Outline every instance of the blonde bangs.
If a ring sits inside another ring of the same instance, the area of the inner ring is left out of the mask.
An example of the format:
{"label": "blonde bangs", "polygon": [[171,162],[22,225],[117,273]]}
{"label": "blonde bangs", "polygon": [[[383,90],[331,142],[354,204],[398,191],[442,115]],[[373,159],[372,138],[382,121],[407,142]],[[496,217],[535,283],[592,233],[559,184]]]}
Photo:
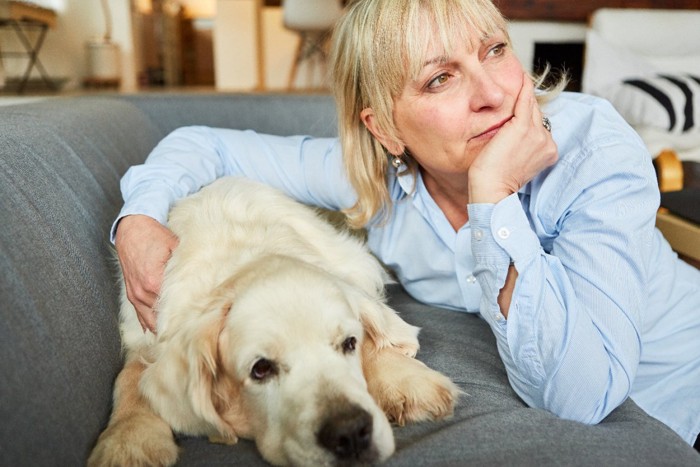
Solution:
{"label": "blonde bangs", "polygon": [[[438,37],[445,56],[450,56],[458,44],[471,44],[473,39],[472,34],[478,34],[477,41],[501,31],[507,34],[507,26],[503,17],[490,1],[472,0],[450,0],[439,2],[435,2],[428,0],[415,1],[418,6],[415,16],[405,26],[410,33],[405,36],[405,40],[402,46],[404,65],[408,71],[403,84],[410,80],[416,79],[424,65],[428,53],[428,49],[434,37]],[[426,24],[431,25],[431,29],[425,28]]]}

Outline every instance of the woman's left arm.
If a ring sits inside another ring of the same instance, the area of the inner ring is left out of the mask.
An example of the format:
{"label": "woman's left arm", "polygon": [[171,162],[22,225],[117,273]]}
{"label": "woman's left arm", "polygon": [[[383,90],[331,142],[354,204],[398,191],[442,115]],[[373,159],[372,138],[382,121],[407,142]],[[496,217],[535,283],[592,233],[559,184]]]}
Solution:
{"label": "woman's left arm", "polygon": [[[562,159],[547,177],[557,183],[542,183],[540,192],[525,204],[514,194],[495,204],[474,204],[469,206],[473,251],[478,266],[475,272],[483,292],[481,312],[494,331],[512,386],[529,405],[546,409],[562,417],[588,423],[598,423],[629,395],[641,353],[640,318],[645,302],[649,264],[647,260],[652,238],[659,196],[649,156],[639,144],[612,144],[586,147],[578,157]],[[500,308],[506,305],[507,317]]]}

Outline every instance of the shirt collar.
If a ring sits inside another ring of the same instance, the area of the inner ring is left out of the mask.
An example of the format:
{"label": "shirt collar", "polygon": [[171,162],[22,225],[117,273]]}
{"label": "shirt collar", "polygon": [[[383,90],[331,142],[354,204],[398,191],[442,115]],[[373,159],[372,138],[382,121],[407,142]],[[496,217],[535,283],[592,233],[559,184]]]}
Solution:
{"label": "shirt collar", "polygon": [[397,182],[401,193],[399,199],[406,198],[420,214],[449,248],[454,249],[456,234],[446,218],[425,187],[421,174],[417,171],[416,175],[410,174],[405,174],[401,176],[396,176]]}

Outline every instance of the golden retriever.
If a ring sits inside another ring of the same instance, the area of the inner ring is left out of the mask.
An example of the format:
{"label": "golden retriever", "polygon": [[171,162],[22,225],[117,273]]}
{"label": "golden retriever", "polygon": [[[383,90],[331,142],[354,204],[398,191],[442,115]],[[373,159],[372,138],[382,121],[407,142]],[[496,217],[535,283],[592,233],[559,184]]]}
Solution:
{"label": "golden retriever", "polygon": [[394,440],[391,425],[450,416],[459,391],[449,379],[413,358],[418,350],[417,328],[406,323],[383,302],[384,273],[380,264],[355,237],[337,231],[308,207],[298,204],[272,188],[241,178],[224,178],[177,204],[170,213],[169,226],[181,240],[166,267],[158,305],[157,335],[144,333],[122,287],[121,334],[126,353],[125,364],[115,383],[113,412],[87,463],[92,466],[173,465],[179,453],[172,432],[208,437],[214,441],[234,444],[239,437],[253,439],[264,460],[276,465],[346,465],[380,463],[394,452]]}

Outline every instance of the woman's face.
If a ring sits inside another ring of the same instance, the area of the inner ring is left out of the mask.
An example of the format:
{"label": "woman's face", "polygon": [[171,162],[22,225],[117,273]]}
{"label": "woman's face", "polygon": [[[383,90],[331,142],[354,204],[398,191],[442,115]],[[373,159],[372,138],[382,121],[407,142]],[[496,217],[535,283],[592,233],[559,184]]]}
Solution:
{"label": "woman's face", "polygon": [[[372,131],[392,154],[400,154],[405,148],[421,166],[424,172],[438,179],[445,177],[465,175],[474,159],[482,149],[498,132],[501,126],[513,117],[514,106],[523,83],[523,69],[502,31],[490,36],[479,39],[477,34],[471,34],[471,43],[454,41],[455,45],[451,55],[447,57],[439,41],[433,36],[421,69],[416,80],[409,80],[402,93],[394,102],[394,120],[400,141],[383,141],[377,132]],[[371,119],[365,119],[371,131]]]}

